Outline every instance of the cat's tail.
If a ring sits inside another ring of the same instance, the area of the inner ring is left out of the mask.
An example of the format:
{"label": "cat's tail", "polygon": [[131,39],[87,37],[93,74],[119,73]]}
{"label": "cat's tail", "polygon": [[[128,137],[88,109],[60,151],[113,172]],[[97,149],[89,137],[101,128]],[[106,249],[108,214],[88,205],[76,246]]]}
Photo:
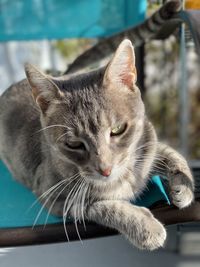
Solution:
{"label": "cat's tail", "polygon": [[167,2],[158,10],[150,17],[142,23],[137,26],[124,31],[120,33],[104,39],[99,42],[94,46],[86,51],[74,60],[74,62],[70,65],[68,67],[64,74],[74,73],[75,72],[101,60],[108,56],[115,51],[118,46],[123,39],[127,38],[131,40],[135,47],[143,43],[147,40],[152,39],[158,33],[162,26],[178,12],[180,11],[182,5],[180,0],[173,0],[168,2]]}

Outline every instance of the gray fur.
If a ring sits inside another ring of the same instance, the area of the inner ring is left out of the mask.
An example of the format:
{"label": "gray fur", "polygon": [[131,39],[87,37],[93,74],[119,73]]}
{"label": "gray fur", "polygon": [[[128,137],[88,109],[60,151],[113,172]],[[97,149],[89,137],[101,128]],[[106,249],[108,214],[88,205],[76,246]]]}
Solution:
{"label": "gray fur", "polygon": [[[129,204],[129,200],[136,198],[145,187],[151,173],[162,167],[169,180],[169,190],[174,204],[181,208],[189,205],[193,199],[194,182],[188,166],[184,158],[166,145],[157,142],[155,130],[147,118],[139,90],[135,84],[136,76],[134,53],[131,43],[127,39],[121,43],[112,60],[106,68],[78,76],[54,78],[43,74],[30,64],[26,66],[27,79],[20,82],[10,87],[0,98],[0,156],[17,180],[29,187],[49,209],[51,213],[61,216],[65,219],[68,214],[79,220],[88,219],[116,229],[123,234],[136,246],[142,249],[153,250],[163,245],[166,238],[166,231],[162,224],[156,220],[148,209],[142,208]],[[110,136],[110,128],[127,123],[124,133],[118,136]],[[107,177],[101,175],[100,169],[112,168],[111,174]],[[78,146],[78,149],[71,146]],[[49,201],[45,200],[49,197]]]}

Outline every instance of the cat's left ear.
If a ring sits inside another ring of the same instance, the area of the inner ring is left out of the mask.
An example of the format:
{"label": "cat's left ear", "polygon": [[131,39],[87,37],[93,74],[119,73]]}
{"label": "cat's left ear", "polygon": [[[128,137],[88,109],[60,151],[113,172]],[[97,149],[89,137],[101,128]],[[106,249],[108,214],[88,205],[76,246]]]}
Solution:
{"label": "cat's left ear", "polygon": [[115,53],[105,72],[104,80],[117,85],[121,86],[125,86],[131,89],[132,89],[137,79],[137,75],[135,63],[135,55],[133,46],[130,40],[126,39],[122,41]]}
{"label": "cat's left ear", "polygon": [[26,76],[32,90],[32,94],[34,99],[36,103],[44,114],[47,110],[50,104],[55,100],[59,100],[61,99],[63,95],[62,93],[57,86],[53,81],[51,77],[43,73],[34,66],[26,62],[25,66],[25,70]]}

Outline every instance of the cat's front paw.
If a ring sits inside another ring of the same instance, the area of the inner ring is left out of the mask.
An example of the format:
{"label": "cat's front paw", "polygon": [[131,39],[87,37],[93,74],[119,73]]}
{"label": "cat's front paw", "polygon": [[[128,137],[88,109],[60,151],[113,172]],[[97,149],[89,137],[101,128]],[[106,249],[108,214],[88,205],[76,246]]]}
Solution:
{"label": "cat's front paw", "polygon": [[136,233],[133,234],[136,236],[133,236],[131,241],[139,248],[142,249],[150,250],[154,250],[164,246],[165,241],[167,236],[166,231],[163,225],[157,220],[154,217],[149,210],[145,208],[141,208],[142,213],[143,213],[140,224],[137,229]]}
{"label": "cat's front paw", "polygon": [[181,173],[175,179],[174,177],[174,181],[170,186],[170,196],[172,201],[174,205],[181,209],[186,207],[190,205],[194,199],[194,193],[193,186],[194,185],[184,182],[189,180],[186,176],[185,174]]}
{"label": "cat's front paw", "polygon": [[190,205],[194,199],[194,194],[192,190],[188,186],[184,185],[174,185],[171,189],[170,195],[173,203],[176,206],[181,209],[186,207]]}

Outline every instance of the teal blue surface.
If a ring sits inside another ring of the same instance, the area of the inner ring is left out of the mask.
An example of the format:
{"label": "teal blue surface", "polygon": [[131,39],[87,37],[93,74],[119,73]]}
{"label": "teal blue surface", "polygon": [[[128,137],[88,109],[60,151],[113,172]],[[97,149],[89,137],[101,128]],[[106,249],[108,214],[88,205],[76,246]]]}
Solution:
{"label": "teal blue surface", "polygon": [[[36,198],[33,193],[24,186],[14,180],[5,165],[0,160],[0,220],[0,228],[15,227],[31,226],[33,225],[38,213],[41,208],[41,206],[38,202],[34,205]],[[37,225],[41,225],[45,223],[46,218],[47,214],[47,210],[43,210],[40,215],[37,221]],[[61,221],[61,219],[50,215],[48,219],[48,223],[56,223]]]}
{"label": "teal blue surface", "polygon": [[134,204],[140,206],[149,207],[159,201],[164,201],[168,204],[170,205],[170,201],[166,192],[161,178],[157,175],[156,175],[152,177],[147,186],[147,187],[138,198],[135,202],[134,200]]}
{"label": "teal blue surface", "polygon": [[[11,175],[5,165],[0,161],[0,220],[0,228],[18,227],[31,226],[36,222],[36,225],[41,225],[45,224],[48,213],[46,209],[43,209],[39,217],[37,218],[38,212],[40,212],[41,206],[36,200],[36,198],[32,192],[22,185],[13,179]],[[147,188],[140,198],[137,200],[135,204],[142,206],[148,207],[157,202],[158,201],[163,200],[168,203],[169,201],[164,188],[162,181],[158,176],[154,176],[151,180]],[[61,218],[49,215],[47,222],[47,224],[57,223],[62,222]],[[37,221],[35,221],[36,217]],[[32,204],[35,203],[35,205]]]}
{"label": "teal blue surface", "polygon": [[146,0],[62,0],[0,0],[0,41],[19,40],[57,39],[64,38],[91,37],[102,37],[110,35],[123,30],[128,27],[133,26],[143,21],[145,17],[146,7]]}

